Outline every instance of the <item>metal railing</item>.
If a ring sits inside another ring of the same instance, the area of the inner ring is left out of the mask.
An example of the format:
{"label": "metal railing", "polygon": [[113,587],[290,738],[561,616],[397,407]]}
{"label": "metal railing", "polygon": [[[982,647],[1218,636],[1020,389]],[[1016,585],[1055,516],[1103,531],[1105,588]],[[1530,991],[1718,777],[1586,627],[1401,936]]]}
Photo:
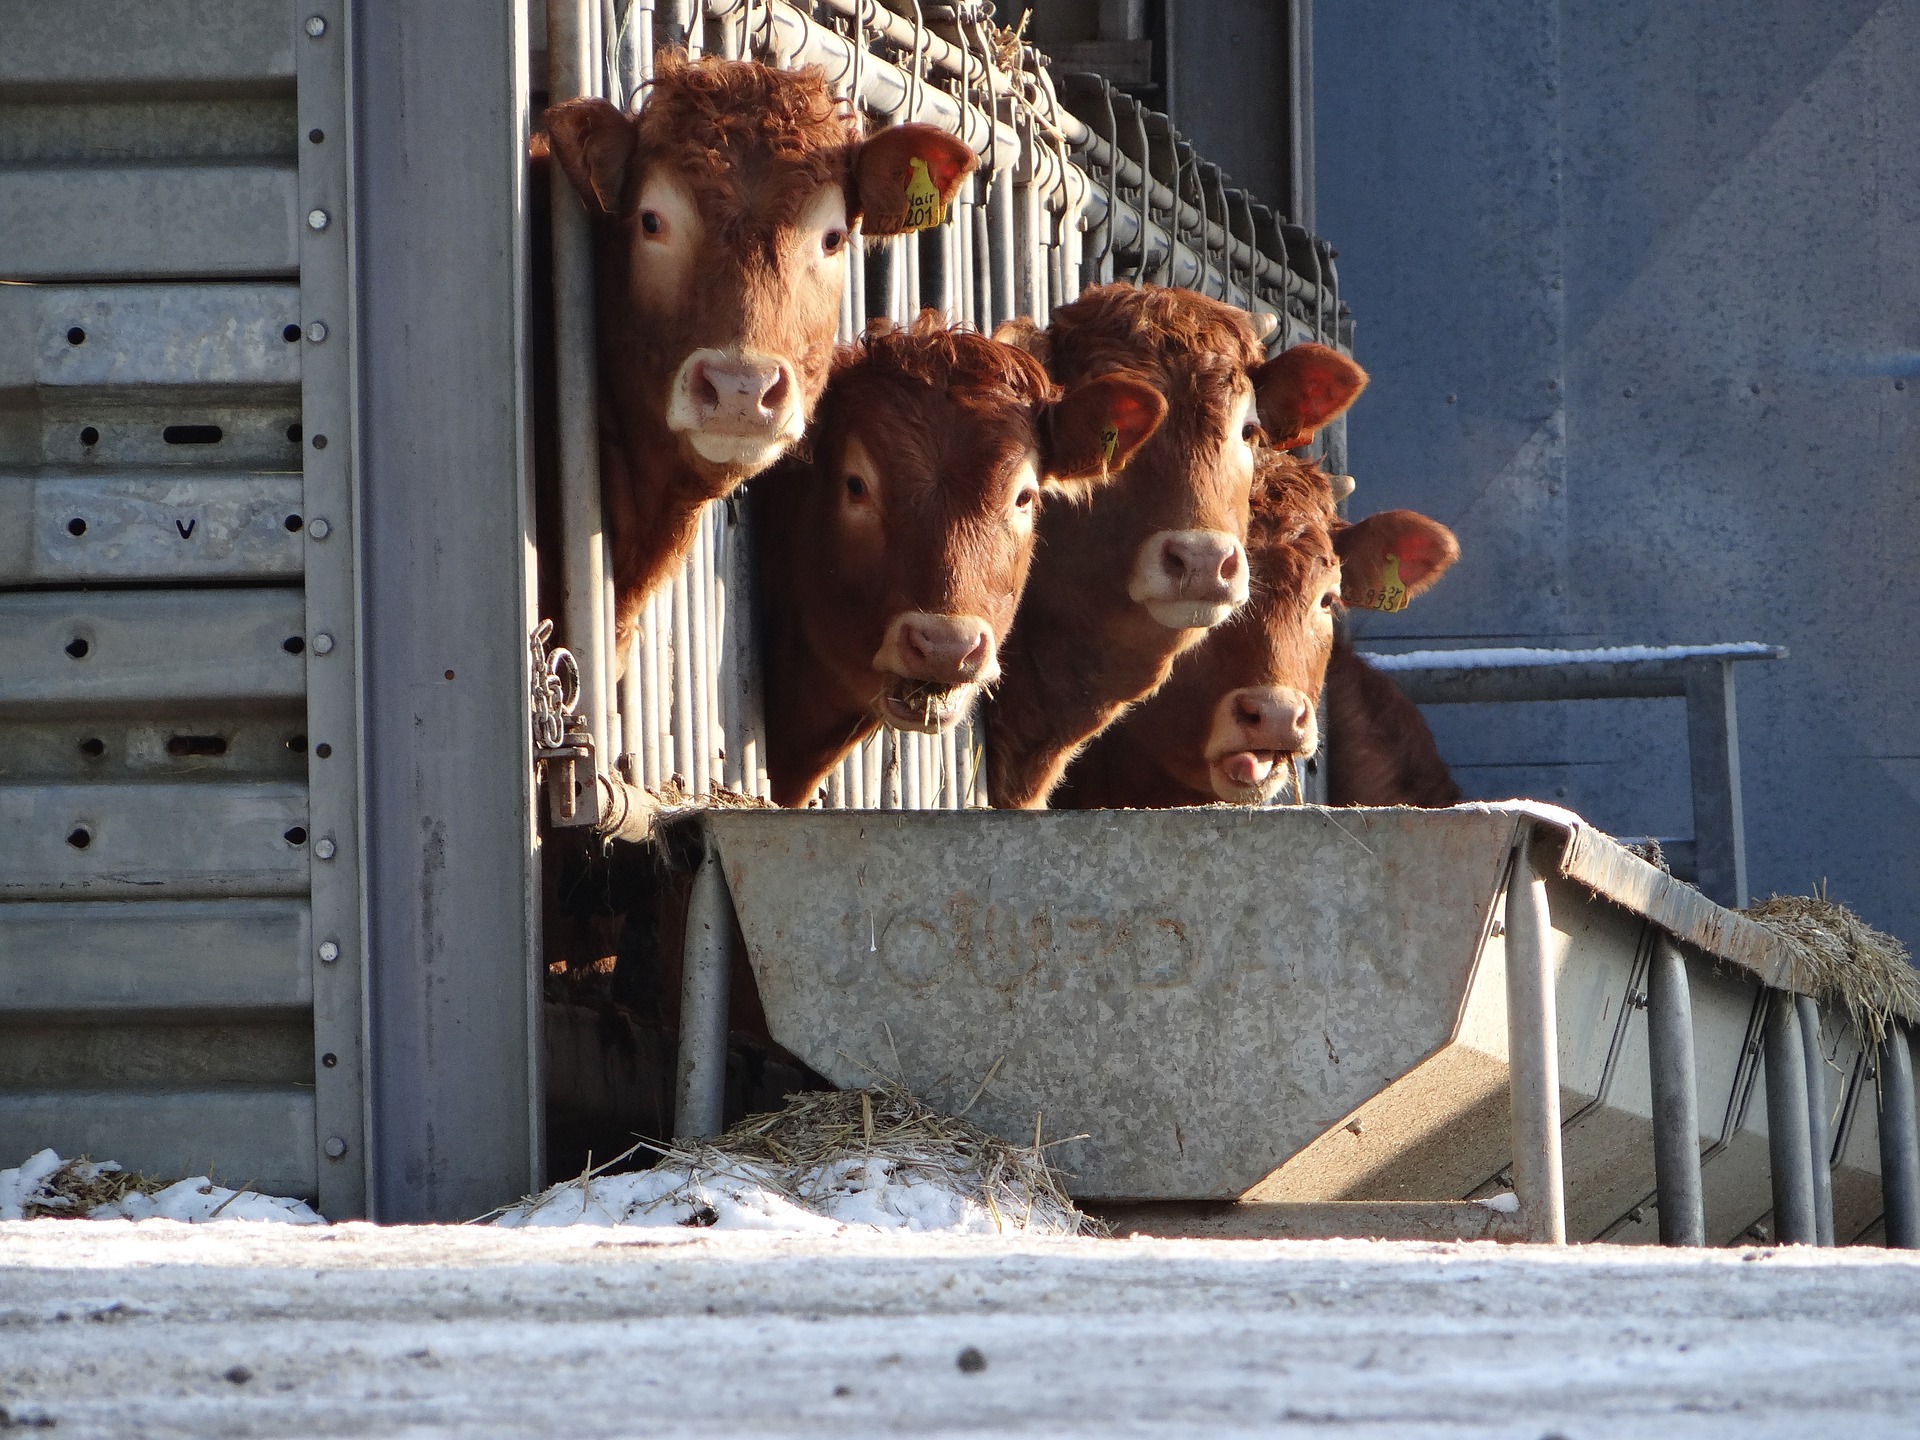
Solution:
{"label": "metal railing", "polygon": [[[761,59],[785,67],[814,65],[874,123],[929,122],[967,141],[982,161],[939,227],[875,244],[850,269],[838,330],[847,341],[878,315],[905,324],[926,306],[984,330],[1019,314],[1042,318],[1089,285],[1116,279],[1184,286],[1276,318],[1274,347],[1309,339],[1350,346],[1328,247],[1228,185],[1159,117],[1093,76],[1066,77],[1064,103],[1041,53],[994,27],[990,4],[928,5],[912,20],[869,0],[823,0],[810,7],[777,0],[554,0],[549,10],[550,99],[597,93],[629,108],[643,102],[658,45]],[[562,822],[613,829],[650,808],[621,797],[622,787],[703,797],[720,788],[759,798],[768,795],[752,596],[750,490],[707,508],[688,565],[644,605],[635,648],[620,667],[610,653],[612,604],[595,455],[591,257],[584,211],[557,186],[554,207],[556,320],[560,370],[561,564],[567,600],[562,624],[580,673],[575,735],[601,775]],[[955,808],[986,803],[978,730],[966,722],[937,737],[881,729],[830,774],[819,801],[831,808]],[[1336,469],[1344,464],[1344,429],[1333,427],[1322,443]]]}

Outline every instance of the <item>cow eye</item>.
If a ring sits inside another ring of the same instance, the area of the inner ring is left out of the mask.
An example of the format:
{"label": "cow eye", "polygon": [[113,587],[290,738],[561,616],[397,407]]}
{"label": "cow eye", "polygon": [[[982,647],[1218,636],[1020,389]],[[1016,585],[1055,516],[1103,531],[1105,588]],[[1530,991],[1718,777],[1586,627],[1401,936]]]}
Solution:
{"label": "cow eye", "polygon": [[1024,509],[1031,507],[1037,496],[1037,488],[1029,486],[1020,489],[1016,494],[1014,501],[1016,507]]}
{"label": "cow eye", "polygon": [[849,474],[845,482],[847,493],[851,498],[860,499],[866,494],[866,485],[860,476]]}
{"label": "cow eye", "polygon": [[1261,426],[1256,422],[1250,421],[1243,425],[1241,432],[1241,438],[1245,443],[1253,444],[1265,437]]}
{"label": "cow eye", "polygon": [[827,231],[823,237],[822,244],[823,253],[828,256],[832,256],[838,253],[848,239],[847,232],[837,229]]}
{"label": "cow eye", "polygon": [[661,233],[664,227],[664,221],[658,212],[650,210],[643,210],[640,215],[641,227],[647,235],[657,235]]}
{"label": "cow eye", "polygon": [[1336,598],[1336,592],[1332,591],[1328,591],[1323,594],[1320,603],[1320,608],[1327,611],[1332,611],[1334,607]]}

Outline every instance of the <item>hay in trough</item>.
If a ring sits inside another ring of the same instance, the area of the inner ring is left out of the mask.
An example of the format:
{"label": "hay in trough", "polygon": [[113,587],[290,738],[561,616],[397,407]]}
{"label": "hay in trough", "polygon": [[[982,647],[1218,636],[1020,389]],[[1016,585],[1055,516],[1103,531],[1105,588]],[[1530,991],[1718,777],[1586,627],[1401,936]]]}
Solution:
{"label": "hay in trough", "polygon": [[1075,1209],[1040,1146],[1015,1146],[960,1117],[939,1114],[896,1085],[882,1084],[874,1089],[796,1094],[780,1111],[749,1117],[712,1141],[683,1141],[651,1148],[660,1156],[653,1169],[625,1175],[586,1173],[507,1210],[495,1222],[511,1226],[581,1223],[772,1229],[831,1230],[847,1224],[906,1230],[1077,1235],[1102,1233],[1098,1223]]}
{"label": "hay in trough", "polygon": [[1841,1005],[1866,1042],[1878,1046],[1893,1018],[1920,1024],[1920,974],[1916,974],[1905,946],[1896,938],[1872,928],[1841,903],[1830,901],[1824,893],[1812,896],[1773,896],[1749,906],[1744,913],[1779,936],[1796,952],[1802,988],[1824,1003]]}

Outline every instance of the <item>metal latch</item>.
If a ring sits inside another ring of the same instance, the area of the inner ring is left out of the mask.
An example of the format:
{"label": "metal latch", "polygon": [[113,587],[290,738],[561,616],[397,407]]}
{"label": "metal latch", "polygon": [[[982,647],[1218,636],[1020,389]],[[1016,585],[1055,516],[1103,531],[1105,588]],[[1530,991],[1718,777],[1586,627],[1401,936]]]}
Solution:
{"label": "metal latch", "polygon": [[601,809],[593,738],[577,708],[580,691],[579,664],[565,647],[548,647],[554,623],[542,620],[530,636],[531,708],[536,779],[546,789],[550,822],[559,827],[598,825]]}

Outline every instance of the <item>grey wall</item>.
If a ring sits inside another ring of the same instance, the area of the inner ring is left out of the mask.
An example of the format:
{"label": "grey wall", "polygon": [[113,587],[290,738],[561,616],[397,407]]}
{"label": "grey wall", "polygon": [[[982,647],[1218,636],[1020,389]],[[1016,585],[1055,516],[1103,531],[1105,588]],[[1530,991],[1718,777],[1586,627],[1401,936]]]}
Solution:
{"label": "grey wall", "polygon": [[[1338,0],[1315,10],[1318,227],[1340,248],[1343,289],[1359,319],[1357,350],[1375,380],[1351,418],[1356,513],[1405,504],[1453,525],[1466,552],[1451,578],[1406,614],[1360,626],[1382,648],[1479,643],[1609,644],[1761,639],[1791,646],[1790,660],[1739,672],[1752,889],[1803,892],[1822,878],[1868,919],[1920,943],[1914,835],[1920,832],[1920,720],[1915,713],[1920,443],[1920,0],[1663,4],[1640,0]],[[1620,834],[1689,830],[1682,712],[1675,701],[1430,710],[1441,748],[1472,795],[1556,798]]]}

